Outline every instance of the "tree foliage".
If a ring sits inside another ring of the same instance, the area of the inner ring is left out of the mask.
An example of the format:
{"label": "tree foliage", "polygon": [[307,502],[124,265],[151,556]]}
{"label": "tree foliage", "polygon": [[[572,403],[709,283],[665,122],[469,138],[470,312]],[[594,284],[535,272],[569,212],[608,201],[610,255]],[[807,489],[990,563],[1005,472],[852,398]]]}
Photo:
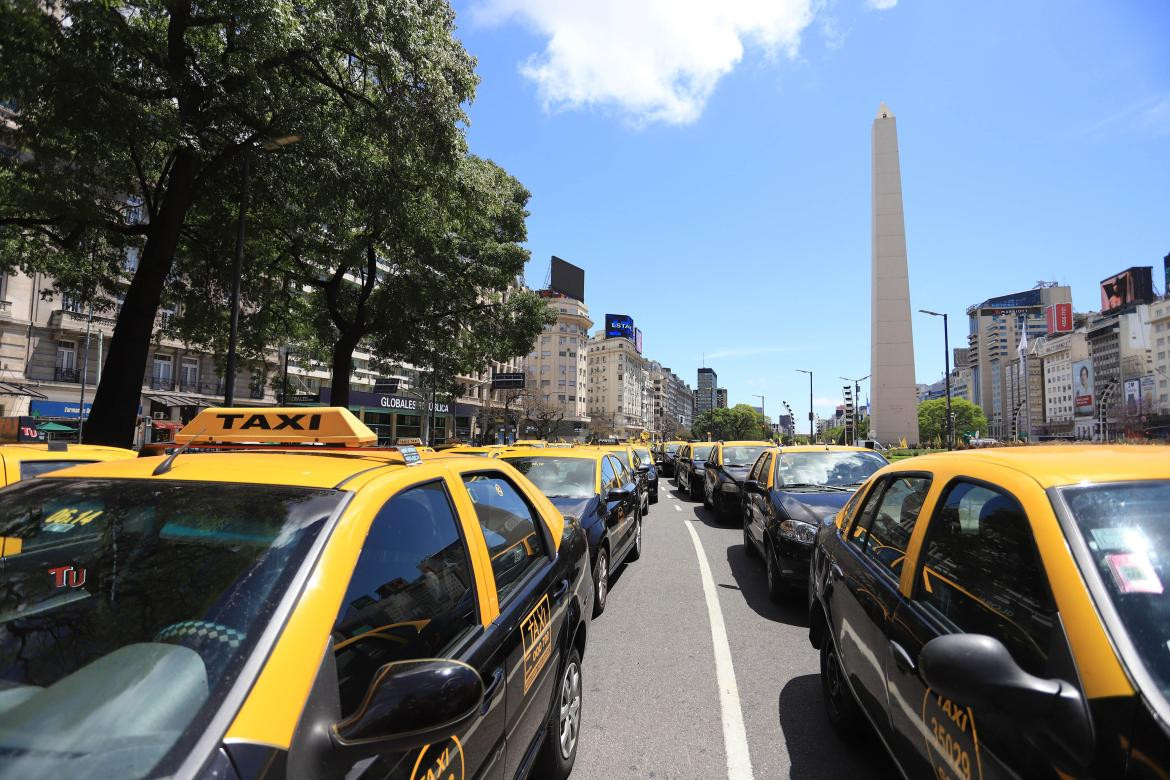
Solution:
{"label": "tree foliage", "polygon": [[696,417],[692,429],[692,434],[696,439],[705,440],[709,433],[712,440],[768,440],[772,436],[764,416],[747,404],[739,404],[732,408],[717,408],[706,411]]}
{"label": "tree foliage", "polygon": [[[11,0],[0,5],[0,95],[18,105],[19,123],[0,127],[0,144],[17,151],[0,162],[0,266],[47,273],[66,286],[99,294],[125,291],[105,368],[86,430],[91,441],[128,445],[158,306],[176,279],[187,280],[174,294],[216,293],[203,308],[222,301],[224,241],[230,230],[236,166],[269,146],[278,149],[255,164],[256,239],[248,245],[265,282],[250,289],[247,301],[263,310],[273,289],[298,296],[305,266],[339,272],[340,281],[315,275],[328,304],[330,287],[338,291],[329,310],[343,349],[383,312],[373,298],[370,257],[404,245],[434,250],[435,229],[416,236],[411,220],[428,219],[427,200],[437,196],[436,180],[455,175],[465,157],[463,106],[475,93],[474,63],[453,35],[454,16],[446,0],[395,0],[372,4],[355,0],[311,0],[291,5],[270,0],[58,2],[50,14],[39,0]],[[264,250],[255,246],[290,223],[282,215],[313,214],[312,230],[299,230]],[[282,327],[279,306],[249,324],[256,334]],[[127,276],[121,263],[127,247],[140,248],[137,268]],[[186,326],[211,332],[219,314],[209,313],[205,323],[194,317]],[[300,143],[276,148],[278,138]],[[346,229],[326,234],[323,225]]]}
{"label": "tree foliage", "polygon": [[[919,431],[919,440],[923,443],[945,442],[947,430],[946,421],[946,399],[934,399],[920,403],[918,409]],[[965,399],[952,398],[952,408],[956,438],[988,431],[988,421],[981,407]]]}

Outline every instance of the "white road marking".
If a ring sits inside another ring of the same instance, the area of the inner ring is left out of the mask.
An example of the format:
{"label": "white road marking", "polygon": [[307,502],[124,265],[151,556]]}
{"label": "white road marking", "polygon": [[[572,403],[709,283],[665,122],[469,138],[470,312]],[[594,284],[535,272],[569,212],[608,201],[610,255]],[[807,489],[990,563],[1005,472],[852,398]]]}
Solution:
{"label": "white road marking", "polygon": [[699,537],[692,524],[688,522],[686,526],[691,536],[697,555],[712,635],[717,683],[719,690],[722,724],[727,762],[727,776],[729,780],[753,780],[753,773],[740,700],[728,639],[711,571]]}
{"label": "white road marking", "polygon": [[675,503],[673,508],[677,511],[681,512],[682,510],[681,506],[679,504]]}

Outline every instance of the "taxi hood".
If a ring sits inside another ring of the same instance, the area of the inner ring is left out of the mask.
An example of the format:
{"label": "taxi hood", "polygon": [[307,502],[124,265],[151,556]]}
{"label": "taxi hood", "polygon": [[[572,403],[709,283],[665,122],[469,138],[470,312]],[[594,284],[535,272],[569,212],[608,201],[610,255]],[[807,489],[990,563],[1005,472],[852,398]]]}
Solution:
{"label": "taxi hood", "polygon": [[780,504],[790,518],[818,525],[826,518],[839,512],[853,495],[853,491],[830,491],[820,492],[795,490],[791,491],[780,490],[779,495]]}
{"label": "taxi hood", "polygon": [[599,502],[596,496],[584,499],[558,496],[548,497],[557,510],[566,517],[573,517],[583,523],[588,515],[597,511]]}

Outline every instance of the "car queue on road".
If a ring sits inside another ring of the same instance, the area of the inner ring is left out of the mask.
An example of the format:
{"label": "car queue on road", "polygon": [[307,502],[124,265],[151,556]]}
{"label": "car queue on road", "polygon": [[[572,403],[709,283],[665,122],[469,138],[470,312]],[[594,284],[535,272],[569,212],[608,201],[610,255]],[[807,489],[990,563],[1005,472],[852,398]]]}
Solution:
{"label": "car queue on road", "polygon": [[807,607],[827,720],[846,740],[870,728],[906,777],[1164,777],[1170,764],[1170,616],[1165,599],[1170,459],[1155,448],[1061,447],[937,454],[894,462],[869,448],[746,441],[554,446],[541,442],[420,452],[414,447],[377,448],[371,432],[344,409],[206,409],[182,432],[168,453],[131,459],[134,453],[19,445],[63,469],[23,473],[0,505],[0,561],[9,590],[1,599],[0,775],[259,777],[568,777],[580,737],[589,621],[605,611],[618,568],[643,556],[643,525],[668,467],[680,492],[705,505],[714,523],[742,525],[744,555],[758,560],[772,600]]}

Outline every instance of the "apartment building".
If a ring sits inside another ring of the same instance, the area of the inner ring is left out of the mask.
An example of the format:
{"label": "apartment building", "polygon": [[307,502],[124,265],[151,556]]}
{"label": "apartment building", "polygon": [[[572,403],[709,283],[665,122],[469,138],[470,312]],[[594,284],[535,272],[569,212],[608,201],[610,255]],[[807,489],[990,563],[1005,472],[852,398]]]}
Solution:
{"label": "apartment building", "polygon": [[651,429],[653,422],[650,402],[648,361],[638,352],[634,342],[626,338],[606,338],[605,330],[598,330],[588,343],[588,367],[587,406],[593,429],[621,436],[634,436]]}
{"label": "apartment building", "polygon": [[1152,382],[1147,382],[1147,387],[1151,387],[1151,398],[1147,399],[1143,387],[1143,400],[1158,415],[1170,415],[1170,295],[1164,299],[1151,304],[1149,308],[1149,324],[1151,331],[1153,358],[1152,366],[1153,372]]}
{"label": "apartment building", "polygon": [[1085,438],[1091,437],[1091,429],[1078,431],[1075,422],[1075,404],[1073,365],[1088,359],[1088,345],[1085,329],[1081,328],[1073,332],[1049,335],[1037,341],[1035,354],[1042,363],[1043,407],[1043,423],[1038,428],[1038,434],[1047,436]]}
{"label": "apartment building", "polygon": [[668,367],[664,367],[656,361],[651,361],[648,366],[652,401],[652,431],[661,437],[672,438],[685,432],[689,434],[694,418],[694,393],[684,381]]}

